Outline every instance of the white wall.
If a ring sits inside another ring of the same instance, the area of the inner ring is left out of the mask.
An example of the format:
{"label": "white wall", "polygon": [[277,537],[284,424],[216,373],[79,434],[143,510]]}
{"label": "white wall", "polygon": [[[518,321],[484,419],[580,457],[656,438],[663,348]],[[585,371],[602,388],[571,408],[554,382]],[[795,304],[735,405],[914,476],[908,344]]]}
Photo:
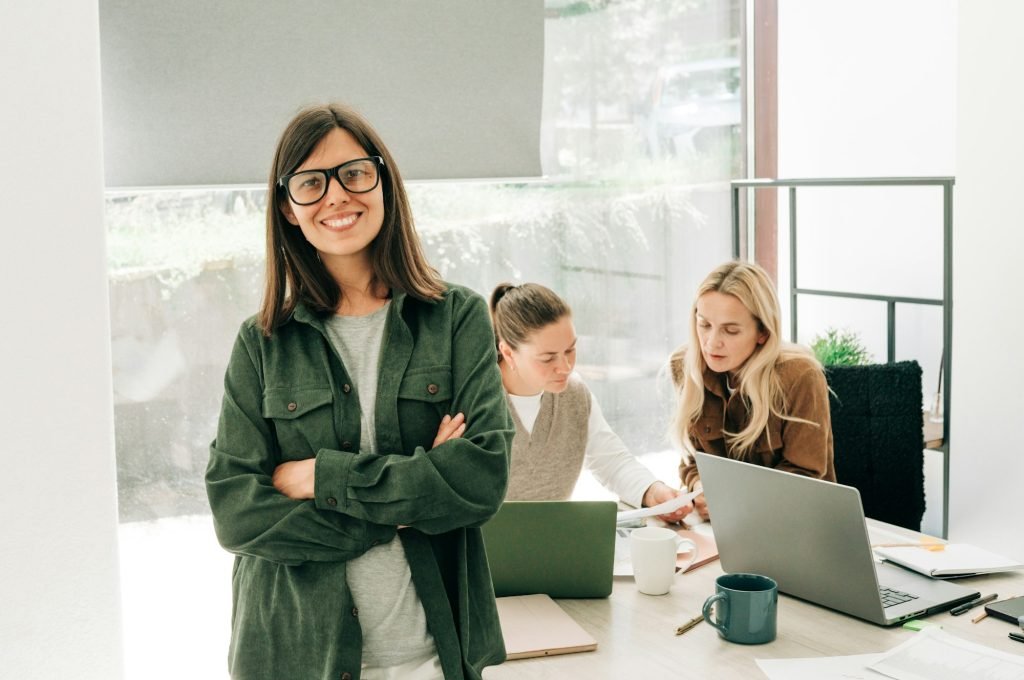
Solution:
{"label": "white wall", "polygon": [[97,1],[27,0],[5,3],[0,29],[0,86],[5,104],[0,109],[0,183],[4,195],[3,248],[0,282],[5,306],[0,348],[0,420],[3,491],[0,495],[0,616],[1,676],[20,679],[85,678],[112,680],[122,677],[116,535],[117,528],[108,314],[103,217],[98,20]]}
{"label": "white wall", "polygon": [[[955,0],[868,0],[856,3],[839,0],[782,0],[779,5],[779,177],[841,177],[952,176],[954,168],[955,53]],[[942,297],[942,201],[939,187],[894,189],[798,189],[798,271],[800,287],[938,299]],[[800,300],[800,341],[809,342],[828,325],[848,326],[859,331],[878,362],[886,359],[885,304],[805,297]],[[916,358],[924,367],[926,392],[938,376],[941,347],[941,308],[897,307],[897,358]],[[788,200],[780,194],[780,291],[788,289]]]}
{"label": "white wall", "polygon": [[[780,0],[779,5],[779,178],[950,176],[955,174],[956,0],[866,0],[854,4],[844,0]],[[798,189],[798,285],[805,288],[942,299],[942,193],[939,187]],[[809,343],[829,326],[856,330],[877,361],[886,361],[886,308],[884,303],[801,296],[799,306],[799,341]],[[923,400],[929,403],[937,387],[942,347],[942,307],[897,305],[896,360],[915,359],[923,366]],[[941,454],[929,453],[926,484],[927,509],[922,528],[932,534],[942,532]],[[784,191],[779,194],[779,286],[788,319],[788,201]],[[954,379],[961,368],[953,360]]]}
{"label": "white wall", "polygon": [[951,432],[953,447],[950,481],[950,537],[983,543],[1024,560],[1024,531],[1020,530],[1021,501],[1024,497],[1024,453],[1019,432],[1024,410],[1024,363],[1020,346],[1024,331],[1024,306],[1021,302],[1024,285],[1024,220],[1020,203],[1024,190],[1024,130],[1019,113],[1024,107],[1024,93],[1019,86],[1024,60],[1024,5],[1014,0],[959,3],[959,48],[956,144],[957,186],[955,196],[956,231],[954,239],[954,365]]}
{"label": "white wall", "polygon": [[[1024,23],[1024,5],[1012,0],[958,3],[953,0],[871,0],[853,4],[840,0],[780,0],[779,11],[780,176],[954,175],[954,325],[950,451],[949,538],[980,544],[1024,560],[1024,534],[1015,528],[1024,466],[1015,432],[1024,410],[1024,360],[1017,345],[1024,332],[1020,300],[1024,284],[1024,222],[1014,198],[1024,193],[1024,131],[1016,115],[1024,106],[1024,95],[1016,85],[1024,60],[1024,44],[1018,35]],[[801,284],[810,287],[826,277],[876,292],[909,287],[908,295],[941,295],[939,203],[922,198],[905,207],[871,194],[851,200],[832,193],[819,198],[800,195],[799,223],[815,223],[805,242],[818,249],[809,260],[800,259]],[[918,342],[928,351],[934,321],[922,322]],[[933,372],[925,365],[925,397],[932,388]],[[866,332],[873,343],[879,344],[881,327]],[[837,312],[834,308],[814,311],[820,319]],[[877,253],[887,251],[901,253],[894,261]],[[867,316],[854,309],[849,317]]]}

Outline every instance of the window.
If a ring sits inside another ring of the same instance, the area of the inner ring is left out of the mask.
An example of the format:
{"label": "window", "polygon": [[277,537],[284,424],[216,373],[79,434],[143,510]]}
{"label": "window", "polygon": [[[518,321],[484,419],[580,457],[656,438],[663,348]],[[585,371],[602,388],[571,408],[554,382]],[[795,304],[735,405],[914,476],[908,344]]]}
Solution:
{"label": "window", "polygon": [[[741,156],[739,77],[741,8],[739,0],[583,2],[547,1],[542,157],[546,178],[525,183],[435,182],[409,185],[414,214],[430,260],[446,279],[467,285],[485,295],[501,280],[539,281],[554,288],[571,302],[580,339],[578,370],[594,391],[611,425],[637,454],[670,449],[665,436],[671,401],[660,372],[670,351],[684,339],[691,294],[705,274],[730,254],[728,179],[737,174]],[[226,655],[230,609],[230,556],[215,545],[202,476],[218,418],[224,368],[239,323],[256,311],[262,287],[265,193],[259,189],[112,192],[107,199],[115,405],[128,678],[214,677]],[[166,655],[168,641],[190,653]],[[684,73],[687,84],[657,80]],[[672,96],[651,99],[659,86]]]}

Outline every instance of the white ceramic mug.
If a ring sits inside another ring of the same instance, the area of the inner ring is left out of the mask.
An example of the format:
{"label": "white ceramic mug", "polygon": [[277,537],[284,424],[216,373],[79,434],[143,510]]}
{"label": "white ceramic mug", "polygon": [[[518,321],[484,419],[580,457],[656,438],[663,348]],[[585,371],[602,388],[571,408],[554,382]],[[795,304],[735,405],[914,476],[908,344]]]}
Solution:
{"label": "white ceramic mug", "polygon": [[658,527],[644,527],[633,530],[630,534],[630,552],[635,581],[640,592],[651,595],[661,595],[668,592],[674,579],[677,563],[677,553],[687,551],[690,555],[689,561],[680,570],[680,574],[697,558],[697,546],[692,540],[679,536],[674,530]]}

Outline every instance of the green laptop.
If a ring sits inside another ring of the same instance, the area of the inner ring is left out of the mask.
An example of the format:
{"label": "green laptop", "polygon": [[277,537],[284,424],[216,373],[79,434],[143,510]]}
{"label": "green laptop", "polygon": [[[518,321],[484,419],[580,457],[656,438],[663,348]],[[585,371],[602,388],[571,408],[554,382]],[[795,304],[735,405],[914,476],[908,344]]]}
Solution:
{"label": "green laptop", "polygon": [[555,598],[606,598],[612,591],[617,504],[612,501],[507,501],[482,529],[495,593],[498,597],[544,593]]}

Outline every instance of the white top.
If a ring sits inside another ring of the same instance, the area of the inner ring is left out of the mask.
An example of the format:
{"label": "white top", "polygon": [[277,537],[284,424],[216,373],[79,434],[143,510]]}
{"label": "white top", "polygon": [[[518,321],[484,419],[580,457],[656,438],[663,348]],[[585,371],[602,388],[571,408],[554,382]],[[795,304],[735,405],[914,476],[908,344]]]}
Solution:
{"label": "white top", "polygon": [[[631,454],[625,444],[614,432],[604,417],[596,399],[591,392],[591,406],[588,424],[588,435],[584,461],[585,466],[601,484],[617,495],[625,502],[636,507],[641,507],[644,493],[657,480],[651,471]],[[510,400],[515,409],[524,428],[531,433],[539,412],[543,392],[536,395],[522,396],[509,394]]]}

